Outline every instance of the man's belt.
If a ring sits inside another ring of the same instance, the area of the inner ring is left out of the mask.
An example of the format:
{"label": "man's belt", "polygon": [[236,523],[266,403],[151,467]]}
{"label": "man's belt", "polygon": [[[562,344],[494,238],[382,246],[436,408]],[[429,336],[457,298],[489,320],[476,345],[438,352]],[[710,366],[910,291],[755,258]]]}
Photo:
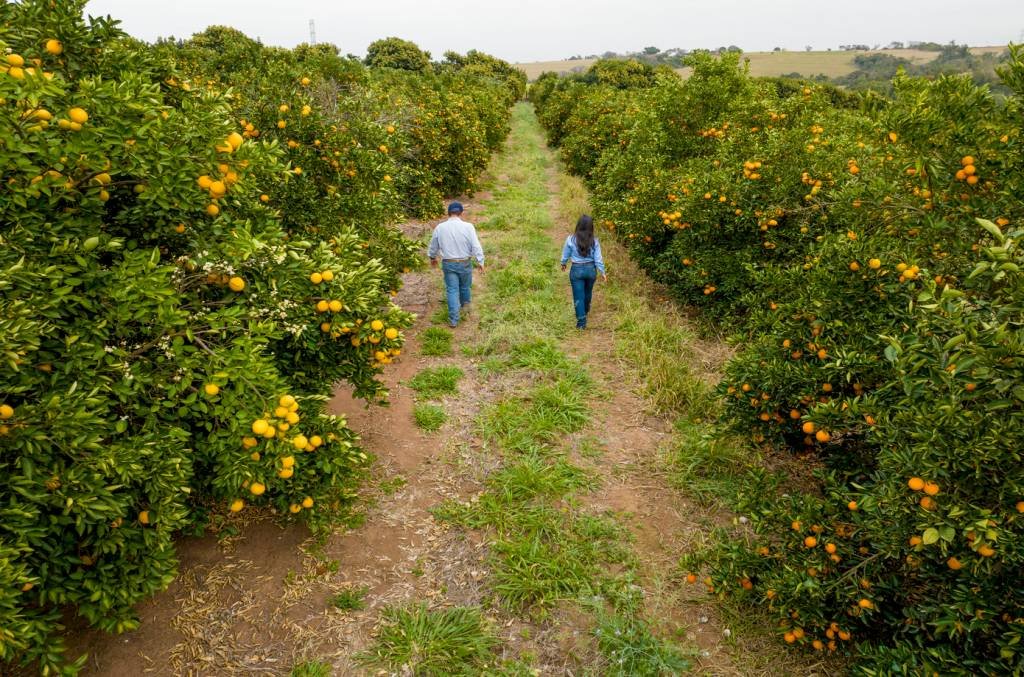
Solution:
{"label": "man's belt", "polygon": [[471,258],[467,257],[465,258],[459,258],[455,259],[451,258],[442,259],[443,262],[466,262],[471,260]]}

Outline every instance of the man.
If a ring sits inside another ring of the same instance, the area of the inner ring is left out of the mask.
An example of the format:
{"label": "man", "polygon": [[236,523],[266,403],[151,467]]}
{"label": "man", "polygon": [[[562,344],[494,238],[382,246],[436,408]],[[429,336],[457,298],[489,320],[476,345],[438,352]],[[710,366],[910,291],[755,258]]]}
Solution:
{"label": "man", "polygon": [[475,258],[479,265],[480,273],[484,272],[484,253],[473,225],[460,219],[464,209],[460,203],[452,202],[448,208],[448,220],[438,225],[433,232],[428,251],[432,267],[437,268],[439,256],[445,282],[450,327],[456,327],[460,320],[460,310],[470,304],[473,269],[472,260]]}

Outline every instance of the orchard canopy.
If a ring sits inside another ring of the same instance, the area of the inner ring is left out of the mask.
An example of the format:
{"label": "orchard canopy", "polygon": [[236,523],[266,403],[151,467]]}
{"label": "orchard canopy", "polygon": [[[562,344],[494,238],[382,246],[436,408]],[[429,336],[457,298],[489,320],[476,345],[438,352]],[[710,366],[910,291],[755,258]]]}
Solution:
{"label": "orchard canopy", "polygon": [[53,668],[62,662],[57,624],[65,608],[110,631],[134,628],[133,603],[166,586],[175,574],[174,534],[257,505],[322,527],[348,508],[367,457],[343,418],[325,415],[324,404],[339,381],[370,401],[387,397],[377,376],[400,354],[411,316],[391,303],[403,271],[418,265],[418,247],[390,225],[405,215],[429,218],[441,212],[443,196],[469,191],[508,131],[509,109],[526,82],[506,63],[476,52],[414,71],[342,58],[331,45],[268,48],[230,28],[212,28],[184,42],[141,43],[126,36],[112,20],[83,18],[84,1],[0,4],[0,155],[3,165],[0,238],[0,515],[0,658]]}
{"label": "orchard canopy", "polygon": [[[512,106],[527,93],[565,168],[584,179],[601,237],[620,248],[707,328],[729,331],[733,352],[717,387],[705,446],[741,438],[749,453],[786,454],[799,479],[773,467],[750,473],[730,507],[750,519],[716,530],[680,562],[680,576],[771,620],[774,639],[795,652],[841,658],[858,674],[1015,674],[1024,671],[1024,462],[1024,260],[1024,50],[1011,45],[995,92],[965,76],[897,77],[883,95],[782,78],[752,78],[737,53],[690,55],[688,77],[640,62],[604,59],[577,76],[545,75],[528,88],[522,71],[488,54],[447,52],[439,59],[405,39],[383,37],[361,61],[328,44],[270,48],[229,27],[212,27],[186,40],[137,41],[107,18],[84,18],[85,0],[0,3],[0,352],[0,661],[73,674],[85,661],[64,655],[63,624],[71,616],[113,633],[138,627],[135,604],[169,585],[177,573],[176,536],[231,523],[233,514],[258,510],[326,532],[350,511],[371,459],[344,418],[328,414],[327,403],[339,384],[372,404],[388,402],[381,376],[402,355],[414,317],[393,303],[404,276],[422,265],[421,248],[394,224],[440,216],[445,198],[473,193],[509,134]],[[538,269],[499,278],[514,290],[551,271]]]}
{"label": "orchard canopy", "polygon": [[706,569],[708,591],[767,609],[778,620],[779,639],[812,651],[856,653],[863,674],[953,674],[1011,674],[1022,670],[1024,530],[1024,345],[1022,341],[1024,200],[1024,50],[1013,47],[1000,75],[1013,96],[1000,99],[965,76],[894,80],[894,97],[856,96],[828,85],[749,77],[737,54],[691,56],[689,79],[641,64],[599,63],[586,74],[564,78],[546,74],[530,90],[542,121],[569,169],[585,178],[601,223],[679,302],[701,309],[704,317],[733,324],[737,351],[719,387],[722,421],[757,444],[790,449],[807,460],[816,481],[804,491],[755,489],[736,507],[753,516],[753,530],[723,534],[719,546],[691,556],[688,566]]}

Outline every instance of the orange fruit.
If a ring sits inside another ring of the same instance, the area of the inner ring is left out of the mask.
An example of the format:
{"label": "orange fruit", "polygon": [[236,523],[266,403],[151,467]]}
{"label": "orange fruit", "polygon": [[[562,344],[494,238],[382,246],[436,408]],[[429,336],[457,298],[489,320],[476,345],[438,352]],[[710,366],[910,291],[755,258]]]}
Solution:
{"label": "orange fruit", "polygon": [[313,507],[314,503],[314,499],[308,496],[303,499],[302,503],[302,507],[308,509]]}
{"label": "orange fruit", "polygon": [[849,510],[854,511],[858,510],[858,503],[855,501],[850,501],[847,506]]}
{"label": "orange fruit", "polygon": [[89,118],[88,113],[83,109],[79,107],[73,107],[68,112],[68,118],[73,122],[79,124],[83,124],[87,122]]}
{"label": "orange fruit", "polygon": [[310,276],[310,281],[315,285],[319,285],[323,280],[322,274],[319,272],[313,272]]}
{"label": "orange fruit", "polygon": [[915,547],[922,544],[922,537],[915,535],[910,537],[909,542],[911,546]]}
{"label": "orange fruit", "polygon": [[874,608],[873,602],[870,599],[863,598],[858,601],[858,606],[863,609],[870,609]]}
{"label": "orange fruit", "polygon": [[825,545],[825,551],[830,554],[834,554],[836,552],[837,548],[834,543],[829,543]]}
{"label": "orange fruit", "polygon": [[693,584],[697,582],[698,578],[697,574],[693,573],[689,573],[686,577],[686,581],[691,584]]}
{"label": "orange fruit", "polygon": [[947,561],[947,565],[950,569],[954,570],[958,570],[962,568],[961,562],[955,557],[950,557]]}
{"label": "orange fruit", "polygon": [[820,443],[826,443],[830,441],[831,437],[830,433],[824,430],[819,430],[815,435],[816,440]]}
{"label": "orange fruit", "polygon": [[928,496],[925,496],[920,499],[919,503],[922,508],[926,510],[933,510],[936,506],[935,502]]}
{"label": "orange fruit", "polygon": [[259,419],[254,421],[251,427],[253,433],[257,435],[263,435],[267,432],[269,428],[269,424],[267,420],[263,419]]}
{"label": "orange fruit", "polygon": [[816,429],[815,424],[809,421],[803,424],[802,429],[804,433],[809,435],[814,433]]}
{"label": "orange fruit", "polygon": [[204,390],[207,395],[212,397],[217,395],[219,393],[220,389],[218,385],[214,383],[208,383],[204,385]]}
{"label": "orange fruit", "polygon": [[984,557],[991,557],[995,554],[995,550],[990,546],[986,544],[979,547],[977,552]]}
{"label": "orange fruit", "polygon": [[236,499],[230,503],[229,508],[230,512],[236,513],[241,511],[245,505],[244,501],[241,499]]}
{"label": "orange fruit", "polygon": [[144,525],[150,524],[150,516],[148,510],[144,510],[139,513],[138,518],[139,522]]}
{"label": "orange fruit", "polygon": [[807,536],[803,542],[805,547],[810,548],[814,548],[817,544],[817,539],[812,536]]}
{"label": "orange fruit", "polygon": [[237,292],[242,292],[245,288],[246,284],[243,278],[236,276],[230,278],[229,283],[229,287],[232,291]]}
{"label": "orange fruit", "polygon": [[924,480],[918,477],[912,477],[908,482],[908,487],[912,490],[916,491],[920,491],[924,488],[925,484]]}
{"label": "orange fruit", "polygon": [[796,639],[794,633],[790,632],[786,632],[784,635],[784,641],[789,644],[795,643]]}
{"label": "orange fruit", "polygon": [[940,490],[939,484],[932,482],[926,482],[923,488],[924,493],[925,493],[929,496],[933,496],[938,494]]}

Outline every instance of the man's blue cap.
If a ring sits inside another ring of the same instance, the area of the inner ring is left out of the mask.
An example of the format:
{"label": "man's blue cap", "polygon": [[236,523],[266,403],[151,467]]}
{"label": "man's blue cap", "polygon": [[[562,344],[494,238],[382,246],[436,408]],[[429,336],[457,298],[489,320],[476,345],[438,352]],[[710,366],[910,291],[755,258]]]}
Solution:
{"label": "man's blue cap", "polygon": [[464,211],[462,203],[457,202],[451,202],[448,207],[448,214],[461,213]]}

